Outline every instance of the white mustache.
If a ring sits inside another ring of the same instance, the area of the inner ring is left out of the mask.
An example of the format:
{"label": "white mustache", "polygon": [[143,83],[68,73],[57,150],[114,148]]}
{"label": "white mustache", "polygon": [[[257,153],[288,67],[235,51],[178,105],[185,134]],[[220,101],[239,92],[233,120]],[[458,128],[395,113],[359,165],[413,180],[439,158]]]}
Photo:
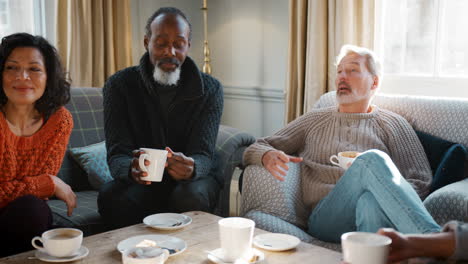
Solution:
{"label": "white mustache", "polygon": [[340,86],[346,86],[341,88],[351,89],[350,88],[350,87],[347,83],[342,81],[342,82],[339,83],[337,88],[340,89]]}

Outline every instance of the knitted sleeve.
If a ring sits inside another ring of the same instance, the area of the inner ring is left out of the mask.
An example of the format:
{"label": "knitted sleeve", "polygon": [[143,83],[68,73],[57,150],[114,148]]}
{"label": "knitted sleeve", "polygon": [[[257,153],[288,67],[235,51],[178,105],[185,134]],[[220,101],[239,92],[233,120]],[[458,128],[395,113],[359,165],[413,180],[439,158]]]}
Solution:
{"label": "knitted sleeve", "polygon": [[123,129],[129,127],[127,108],[124,94],[121,92],[125,83],[117,72],[107,80],[104,86],[103,91],[104,121],[104,127],[106,143],[108,163],[112,177],[118,179],[129,182],[130,180],[129,174],[132,157],[133,146],[136,145],[130,140],[134,137],[129,134],[130,133],[129,129]]}
{"label": "knitted sleeve", "polygon": [[40,174],[34,175],[28,175],[0,182],[0,208],[5,206],[10,202],[24,195],[33,195],[40,198],[44,198],[52,196],[55,190],[54,184],[49,175],[57,175],[61,166],[73,125],[72,115],[63,106],[53,114],[49,120],[55,119],[57,122],[53,121],[54,125],[46,127],[47,133],[41,134],[48,138],[35,139],[43,143],[34,144],[41,149],[37,149],[30,155],[38,155],[32,159],[36,161],[31,163],[31,166],[35,166],[41,168]]}
{"label": "knitted sleeve", "polygon": [[462,260],[468,260],[468,224],[455,221],[450,221],[450,222],[446,224],[443,228],[443,232],[448,232],[446,231],[455,232],[456,246],[456,248],[453,256],[452,257],[453,259]]}
{"label": "knitted sleeve", "polygon": [[432,174],[429,162],[422,146],[415,132],[409,123],[403,117],[391,112],[382,110],[382,113],[381,117],[386,127],[388,142],[389,154],[395,164],[399,169],[402,175],[413,187],[421,198],[422,200],[428,195],[432,178]]}
{"label": "knitted sleeve", "polygon": [[258,139],[255,143],[248,147],[244,153],[243,160],[245,165],[253,164],[262,165],[262,158],[265,153],[271,150],[280,150],[285,152],[286,154],[291,155],[297,153],[305,145],[305,138],[307,131],[314,122],[317,116],[315,112],[309,112],[293,121],[277,132],[272,136]]}
{"label": "knitted sleeve", "polygon": [[192,129],[186,150],[186,154],[194,159],[195,164],[194,169],[194,174],[192,180],[196,180],[207,176],[211,170],[213,162],[214,151],[223,108],[223,90],[221,84],[214,78],[204,75],[204,84],[211,92],[206,102],[206,107],[204,107],[197,125]]}

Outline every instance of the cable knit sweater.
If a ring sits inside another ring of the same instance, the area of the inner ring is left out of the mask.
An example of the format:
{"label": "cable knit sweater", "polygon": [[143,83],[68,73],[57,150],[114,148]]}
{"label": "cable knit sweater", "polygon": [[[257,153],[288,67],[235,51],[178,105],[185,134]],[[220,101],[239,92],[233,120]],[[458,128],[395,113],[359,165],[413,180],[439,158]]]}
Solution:
{"label": "cable knit sweater", "polygon": [[[145,52],[140,61],[140,65],[127,68],[116,73],[107,80],[103,89],[104,125],[109,168],[114,179],[118,179],[128,182],[133,150],[143,147],[162,149],[169,147],[173,150],[193,158],[195,162],[193,180],[212,176],[212,170],[216,169],[214,161],[214,154],[216,139],[223,108],[223,92],[222,87],[218,80],[209,75],[200,72],[194,61],[188,56],[182,65],[180,79],[174,99],[171,103],[161,104],[159,94],[160,90],[152,75],[154,67],[150,62],[149,54]],[[168,110],[162,110],[163,105],[168,105]],[[169,177],[166,169],[164,178]]]}
{"label": "cable knit sweater", "polygon": [[292,122],[272,136],[259,139],[244,152],[244,163],[262,165],[262,157],[266,151],[276,149],[281,150],[288,154],[303,157],[301,165],[301,174],[303,201],[309,210],[313,210],[319,201],[327,195],[344,173],[344,169],[331,164],[329,160],[330,156],[343,151],[358,151],[362,152],[371,149],[378,149],[388,154],[399,169],[401,173],[414,188],[422,199],[428,194],[432,174],[428,160],[421,144],[410,124],[402,117],[392,112],[373,106],[373,110],[369,113],[342,113],[334,106],[329,108],[315,109]]}
{"label": "cable knit sweater", "polygon": [[53,195],[55,188],[54,183],[48,175],[56,175],[60,169],[66,148],[73,125],[72,115],[63,107],[50,116],[46,123],[33,135],[27,137],[17,136],[10,130],[4,115],[0,113],[0,208],[2,208],[12,201],[22,196],[29,194],[34,195],[40,198],[45,198]]}

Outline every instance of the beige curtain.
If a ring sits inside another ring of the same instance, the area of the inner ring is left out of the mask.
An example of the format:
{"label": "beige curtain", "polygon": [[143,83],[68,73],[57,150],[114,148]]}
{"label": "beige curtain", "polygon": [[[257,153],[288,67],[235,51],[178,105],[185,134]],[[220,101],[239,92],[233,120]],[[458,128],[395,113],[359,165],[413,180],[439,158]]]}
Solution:
{"label": "beige curtain", "polygon": [[375,0],[290,0],[289,14],[290,19],[288,75],[286,89],[286,109],[285,118],[287,124],[308,111],[322,94],[335,89],[334,85],[335,69],[334,60],[343,44],[353,44],[374,49]]}
{"label": "beige curtain", "polygon": [[72,80],[72,86],[85,86],[102,87],[106,79],[115,72],[119,70],[132,65],[131,33],[130,8],[129,0],[59,0],[57,6],[57,47],[66,69],[69,73]]}

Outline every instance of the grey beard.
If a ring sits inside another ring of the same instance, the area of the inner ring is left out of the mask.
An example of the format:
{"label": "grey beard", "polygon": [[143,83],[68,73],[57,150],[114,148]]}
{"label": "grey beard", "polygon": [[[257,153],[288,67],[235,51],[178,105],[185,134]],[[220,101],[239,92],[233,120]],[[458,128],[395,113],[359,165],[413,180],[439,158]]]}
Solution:
{"label": "grey beard", "polygon": [[157,66],[154,67],[153,77],[155,81],[163,85],[176,85],[178,82],[180,78],[180,67],[178,67],[172,72],[166,72],[162,70]]}

